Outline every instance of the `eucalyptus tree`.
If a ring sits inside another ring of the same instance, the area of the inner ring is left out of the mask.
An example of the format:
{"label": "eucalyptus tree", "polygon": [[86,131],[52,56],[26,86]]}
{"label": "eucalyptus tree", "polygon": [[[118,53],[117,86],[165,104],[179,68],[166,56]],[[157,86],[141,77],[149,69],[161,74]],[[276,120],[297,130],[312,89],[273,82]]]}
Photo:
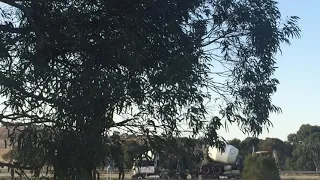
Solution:
{"label": "eucalyptus tree", "polygon": [[287,159],[286,164],[286,168],[289,169],[298,170],[315,171],[319,171],[320,162],[319,141],[320,134],[320,130],[319,126],[315,126],[308,124],[303,124],[301,126],[297,132],[288,135],[288,140],[291,145],[292,145],[293,149],[292,153],[292,157]]}
{"label": "eucalyptus tree", "polygon": [[[137,1],[115,0],[0,0],[1,4],[0,9],[0,92],[4,109],[1,118],[3,124],[9,126],[23,126],[23,135],[17,131],[10,132],[12,144],[16,144],[24,153],[27,159],[33,156],[27,154],[34,148],[39,148],[41,160],[30,163],[25,159],[19,165],[40,168],[49,162],[54,168],[54,179],[93,179],[93,173],[107,155],[103,147],[110,141],[107,135],[111,129],[118,128],[147,136],[150,142],[162,133],[169,137],[180,135],[182,123],[187,123],[193,135],[197,135],[201,132],[210,145],[221,145],[217,130],[222,128],[223,121],[237,123],[243,132],[259,135],[265,127],[272,125],[269,120],[269,112],[281,112],[280,108],[272,104],[271,97],[276,91],[278,80],[273,77],[276,67],[275,55],[280,49],[281,43],[290,43],[290,38],[299,37],[298,17],[293,16],[283,21],[275,0],[190,0],[186,1],[170,0],[145,0]],[[206,105],[210,102],[220,109],[220,114],[211,114]],[[33,132],[34,125],[40,125],[44,128]],[[115,120],[115,114],[126,117],[121,120]],[[210,101],[214,98],[219,101]]]}

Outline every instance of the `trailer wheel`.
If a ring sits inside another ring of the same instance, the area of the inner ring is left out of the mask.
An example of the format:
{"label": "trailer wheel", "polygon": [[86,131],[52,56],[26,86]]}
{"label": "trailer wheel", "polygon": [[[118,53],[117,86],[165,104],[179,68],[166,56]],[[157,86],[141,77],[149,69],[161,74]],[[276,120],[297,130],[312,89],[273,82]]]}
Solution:
{"label": "trailer wheel", "polygon": [[214,165],[212,168],[213,174],[218,175],[224,174],[223,173],[223,167],[222,167],[219,165]]}

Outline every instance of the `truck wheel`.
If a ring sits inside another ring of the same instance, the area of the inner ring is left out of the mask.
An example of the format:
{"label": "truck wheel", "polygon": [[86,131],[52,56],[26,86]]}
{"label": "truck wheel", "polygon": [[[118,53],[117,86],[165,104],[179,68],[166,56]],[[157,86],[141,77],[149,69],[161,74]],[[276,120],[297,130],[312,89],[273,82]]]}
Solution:
{"label": "truck wheel", "polygon": [[181,178],[179,174],[175,174],[171,179],[173,179],[177,180],[181,179]]}
{"label": "truck wheel", "polygon": [[140,175],[135,178],[137,179],[144,179],[143,176]]}
{"label": "truck wheel", "polygon": [[169,175],[165,174],[164,174],[160,176],[160,179],[165,180],[166,180],[170,179]]}
{"label": "truck wheel", "polygon": [[202,167],[201,170],[202,174],[206,174],[204,175],[210,174],[210,168],[206,167]]}
{"label": "truck wheel", "polygon": [[189,174],[184,173],[180,173],[180,175],[179,173],[180,179],[185,179],[183,180],[187,179],[188,175]]}
{"label": "truck wheel", "polygon": [[218,175],[222,175],[223,173],[223,168],[219,165],[214,165],[212,168],[213,174]]}

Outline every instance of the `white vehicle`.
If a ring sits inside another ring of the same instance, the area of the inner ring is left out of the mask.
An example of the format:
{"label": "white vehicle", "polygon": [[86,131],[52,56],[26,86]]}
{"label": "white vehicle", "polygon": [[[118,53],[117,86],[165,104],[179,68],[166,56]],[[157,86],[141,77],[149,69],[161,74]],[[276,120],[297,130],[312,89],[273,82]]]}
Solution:
{"label": "white vehicle", "polygon": [[[231,145],[226,144],[225,151],[223,152],[219,151],[216,147],[204,147],[205,153],[207,157],[212,161],[206,164],[202,164],[201,167],[194,167],[189,170],[192,177],[196,177],[201,174],[204,177],[216,177],[223,176],[224,172],[235,170],[240,170],[240,174],[243,167],[243,159],[238,156],[240,150]],[[132,179],[143,179],[154,178],[159,177],[163,179],[172,179],[172,177],[179,177],[179,179],[186,179],[186,174],[180,171],[176,172],[161,173],[159,170],[159,155],[155,156],[151,151],[148,151],[147,155],[141,157],[136,159],[132,168],[133,172]]]}
{"label": "white vehicle", "polygon": [[187,175],[185,173],[167,172],[161,172],[159,169],[159,154],[155,155],[150,151],[148,151],[147,155],[136,159],[133,166],[132,171],[133,169],[132,175],[132,179],[159,179],[157,178],[164,179],[186,179]]}
{"label": "white vehicle", "polygon": [[157,155],[155,156],[151,151],[147,151],[149,152],[145,155],[141,155],[143,156],[136,159],[135,160],[132,169],[132,178],[135,179],[154,178],[157,176],[158,176],[157,169],[158,168],[159,156]]}
{"label": "white vehicle", "polygon": [[211,161],[206,164],[202,164],[200,168],[201,169],[194,169],[192,173],[190,174],[194,177],[195,176],[201,175],[206,178],[216,178],[222,176],[227,172],[229,172],[233,170],[240,170],[240,174],[241,173],[243,166],[243,159],[239,156],[239,150],[233,146],[228,144],[226,144],[224,152],[220,151],[219,149],[215,147],[205,146],[203,148],[204,152]]}

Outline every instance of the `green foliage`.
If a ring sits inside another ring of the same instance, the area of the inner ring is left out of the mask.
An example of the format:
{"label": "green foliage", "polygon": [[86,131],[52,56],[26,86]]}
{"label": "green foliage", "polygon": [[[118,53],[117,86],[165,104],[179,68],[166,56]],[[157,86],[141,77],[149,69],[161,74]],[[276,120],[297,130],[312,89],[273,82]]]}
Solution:
{"label": "green foliage", "polygon": [[271,151],[276,150],[278,158],[279,167],[281,170],[287,168],[286,163],[287,159],[292,157],[293,147],[290,142],[284,142],[281,140],[277,138],[271,138],[261,139],[250,137],[248,137],[242,141],[235,139],[229,141],[229,144],[233,145],[237,148],[239,149],[239,153],[242,157],[246,157],[248,155],[252,154],[253,148],[254,146],[255,151]]}
{"label": "green foliage", "polygon": [[306,153],[308,154],[315,166],[315,170],[318,171],[320,170],[320,132],[314,132],[305,140],[304,144]]}
{"label": "green foliage", "polygon": [[186,138],[179,138],[179,144],[173,148],[168,152],[167,153],[173,154],[177,157],[180,162],[182,162],[181,165],[183,165],[183,168],[188,169],[200,164],[202,159],[202,154],[200,153],[202,149],[201,150],[202,145],[201,141],[196,139]]}
{"label": "green foliage", "polygon": [[319,142],[320,127],[318,126],[313,126],[309,124],[303,124],[296,133],[290,134],[288,136],[288,141],[292,144],[293,148],[292,157],[287,163],[286,169],[301,170],[312,171],[319,170],[320,166],[319,162],[320,156],[319,149],[320,147],[318,142]]}
{"label": "green foliage", "polygon": [[147,151],[146,147],[143,146],[138,144],[136,141],[128,141],[123,144],[124,150],[124,156],[125,168],[127,169],[131,169],[133,165],[134,161],[134,159],[138,157],[143,153]]}
{"label": "green foliage", "polygon": [[235,147],[239,149],[240,148],[241,140],[236,138],[228,141],[229,144],[234,146]]}
{"label": "green foliage", "polygon": [[280,180],[280,175],[278,167],[276,165],[274,158],[270,157],[266,157],[254,155],[250,155],[245,158],[244,167],[242,175],[242,179],[249,180]]}
{"label": "green foliage", "polygon": [[240,152],[239,151],[240,155],[244,157],[250,154],[252,154],[253,148],[254,146],[255,150],[258,150],[258,145],[260,141],[260,139],[252,137],[247,137],[247,138],[243,140],[240,144],[240,150],[239,148]]}
{"label": "green foliage", "polygon": [[291,171],[289,170],[293,170],[294,165],[295,166],[294,162],[295,163],[292,159],[293,158],[287,158],[285,162],[285,165],[284,170]]}
{"label": "green foliage", "polygon": [[[9,6],[1,6],[0,25],[0,96],[4,98],[2,103],[5,107],[0,119],[3,125],[24,126],[22,132],[15,129],[10,134],[11,143],[17,144],[19,152],[19,164],[38,170],[47,164],[54,167],[54,179],[93,179],[93,173],[107,157],[124,158],[123,148],[108,135],[115,128],[147,137],[147,145],[159,149],[158,145],[182,133],[181,123],[187,123],[195,136],[202,132],[210,145],[222,145],[217,132],[222,126],[224,120],[233,123],[237,123],[243,132],[259,135],[265,127],[270,127],[269,114],[273,112],[281,112],[280,108],[272,104],[271,97],[276,91],[278,80],[273,77],[276,61],[275,56],[282,43],[290,43],[290,38],[299,37],[300,30],[297,25],[298,17],[292,16],[283,22],[276,2],[272,0],[196,0],[182,1],[170,0],[164,1],[154,0],[134,1],[120,0],[102,1],[80,0],[76,1],[68,0],[35,1],[31,0],[17,1],[0,0]],[[213,94],[219,100],[220,114],[209,114],[206,105]],[[228,71],[222,73],[213,67],[217,63],[221,63]],[[225,76],[225,82],[215,82],[216,76]],[[116,120],[114,114],[122,115],[123,119]]]}
{"label": "green foliage", "polygon": [[260,140],[259,145],[259,150],[270,151],[276,150],[278,158],[280,169],[284,169],[286,161],[286,159],[292,156],[292,146],[288,143],[284,142],[281,140],[277,138],[267,138],[264,140]]}
{"label": "green foliage", "polygon": [[320,132],[320,126],[313,126],[309,124],[303,124],[299,129],[296,134],[297,136],[297,141],[304,141],[309,138],[312,134],[319,132]]}

